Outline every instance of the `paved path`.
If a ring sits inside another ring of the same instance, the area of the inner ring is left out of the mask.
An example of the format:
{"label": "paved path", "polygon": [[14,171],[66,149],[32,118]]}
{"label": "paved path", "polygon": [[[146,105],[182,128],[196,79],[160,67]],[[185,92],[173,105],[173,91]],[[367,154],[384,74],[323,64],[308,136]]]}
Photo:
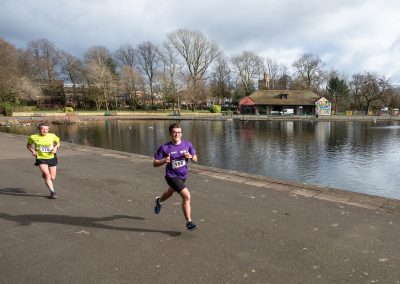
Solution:
{"label": "paved path", "polygon": [[153,169],[151,158],[133,154],[64,143],[59,153],[60,161],[56,186],[60,199],[49,201],[43,182],[30,154],[25,148],[26,138],[0,132],[0,269],[0,283],[276,283],[400,283],[400,212],[399,201],[316,187],[305,187],[297,184],[193,165],[188,184],[192,194],[193,218],[200,228],[192,233],[185,230],[179,197],[175,196],[165,203],[159,216],[153,214],[153,200],[165,187],[162,168]]}

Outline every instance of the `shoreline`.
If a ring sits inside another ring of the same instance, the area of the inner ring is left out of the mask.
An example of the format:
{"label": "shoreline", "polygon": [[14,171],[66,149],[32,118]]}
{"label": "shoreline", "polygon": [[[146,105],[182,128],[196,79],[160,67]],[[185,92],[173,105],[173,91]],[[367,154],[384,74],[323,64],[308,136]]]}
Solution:
{"label": "shoreline", "polygon": [[114,115],[105,115],[85,113],[77,113],[74,115],[69,117],[64,113],[55,114],[29,115],[0,116],[0,126],[14,125],[18,124],[37,123],[47,122],[48,123],[77,123],[87,121],[112,120],[200,120],[223,121],[239,120],[240,121],[314,121],[318,122],[335,121],[400,121],[400,116],[347,116],[343,115],[319,116],[287,116],[265,115],[240,115],[242,114],[227,115],[207,113],[185,113],[179,116],[163,113],[129,113],[131,114],[118,113]]}

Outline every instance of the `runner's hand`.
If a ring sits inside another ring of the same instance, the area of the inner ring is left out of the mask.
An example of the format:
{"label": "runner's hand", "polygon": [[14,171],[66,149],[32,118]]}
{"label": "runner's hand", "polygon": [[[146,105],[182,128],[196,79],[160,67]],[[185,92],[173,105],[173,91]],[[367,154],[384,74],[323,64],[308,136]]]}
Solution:
{"label": "runner's hand", "polygon": [[170,155],[169,153],[167,157],[165,157],[165,161],[166,163],[170,163],[171,159]]}
{"label": "runner's hand", "polygon": [[186,152],[187,153],[184,153],[185,158],[190,159],[193,157],[190,153]]}

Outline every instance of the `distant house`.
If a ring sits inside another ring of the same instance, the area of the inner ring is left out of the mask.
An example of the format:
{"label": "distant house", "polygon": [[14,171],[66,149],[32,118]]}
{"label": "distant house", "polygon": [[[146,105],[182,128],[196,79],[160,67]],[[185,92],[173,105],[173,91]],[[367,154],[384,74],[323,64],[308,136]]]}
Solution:
{"label": "distant house", "polygon": [[240,111],[243,114],[259,114],[272,115],[276,114],[287,115],[316,115],[316,102],[321,99],[321,96],[309,90],[259,90],[242,99],[239,103]]}

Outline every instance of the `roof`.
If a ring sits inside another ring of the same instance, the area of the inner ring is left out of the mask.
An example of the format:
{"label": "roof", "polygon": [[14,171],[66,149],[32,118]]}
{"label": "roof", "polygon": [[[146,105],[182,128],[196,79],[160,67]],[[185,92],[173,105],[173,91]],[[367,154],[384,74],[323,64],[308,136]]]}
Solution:
{"label": "roof", "polygon": [[240,100],[239,105],[248,105],[252,106],[255,105],[254,101],[252,100],[247,96],[245,97],[244,98]]}
{"label": "roof", "polygon": [[249,97],[256,105],[315,105],[316,100],[317,101],[322,97],[312,91],[306,90],[259,90],[252,93]]}

